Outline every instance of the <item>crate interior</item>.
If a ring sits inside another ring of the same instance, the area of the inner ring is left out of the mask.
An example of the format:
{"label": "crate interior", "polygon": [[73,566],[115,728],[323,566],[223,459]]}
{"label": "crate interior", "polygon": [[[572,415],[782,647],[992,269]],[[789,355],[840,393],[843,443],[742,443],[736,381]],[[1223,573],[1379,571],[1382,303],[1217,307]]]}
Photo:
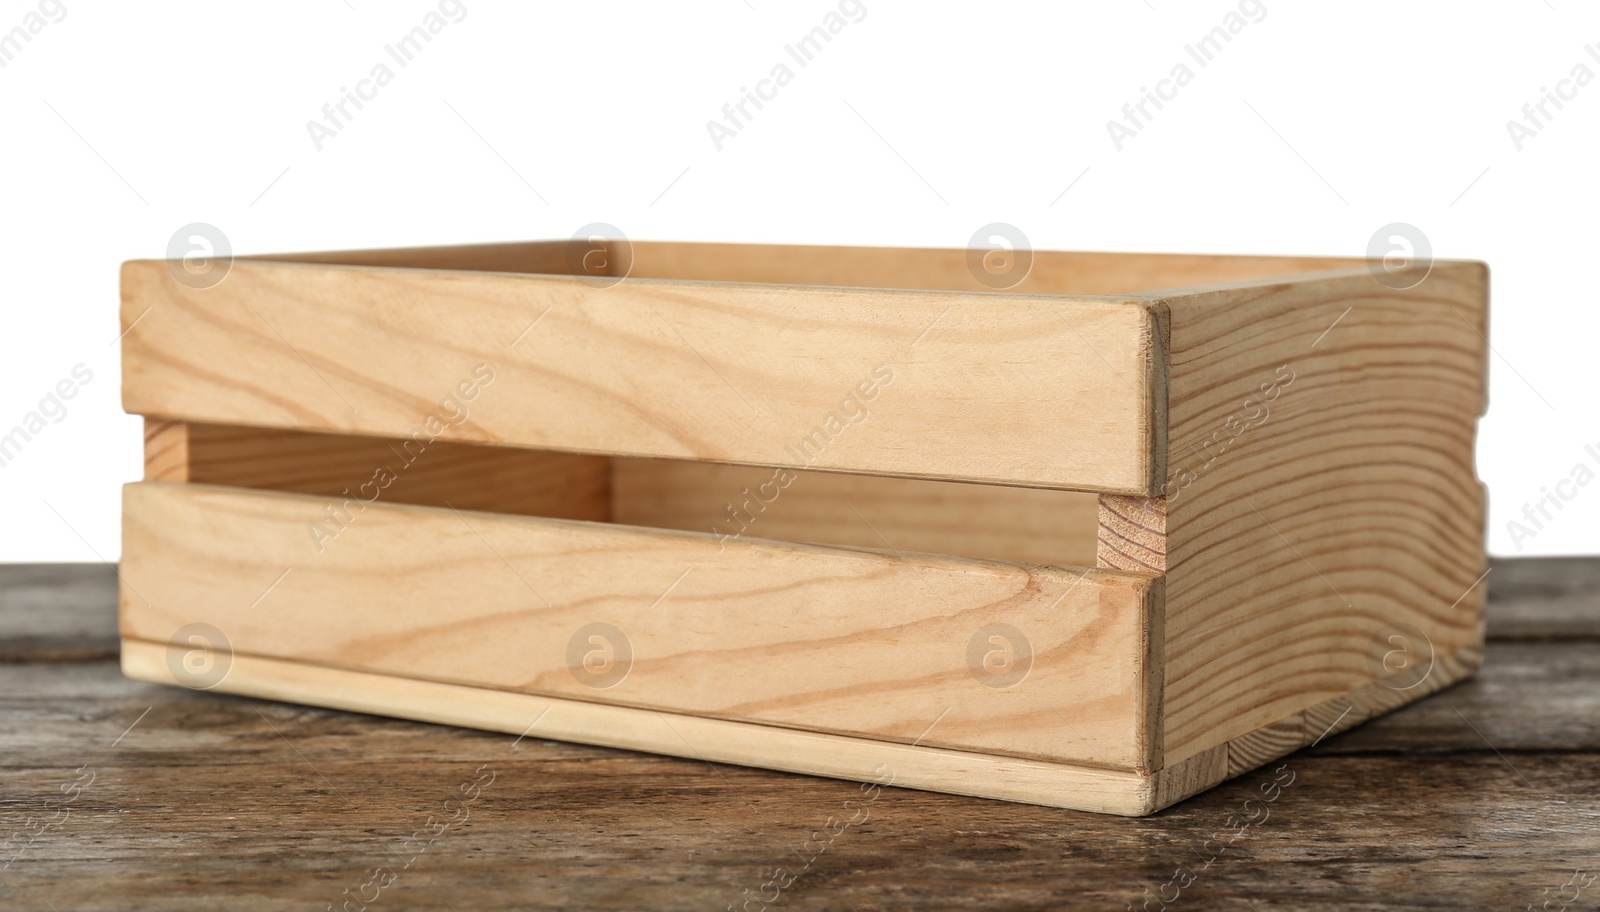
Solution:
{"label": "crate interior", "polygon": [[[186,424],[186,481],[337,497],[344,512],[358,513],[363,504],[407,504],[683,530],[725,539],[764,539],[856,547],[888,552],[923,552],[1028,563],[1095,566],[1098,498],[1089,493],[658,459],[628,458],[435,441],[422,446],[418,441],[209,424]],[[165,458],[160,451],[147,454],[152,466]],[[165,447],[158,435],[151,447]]]}
{"label": "crate interior", "polygon": [[983,253],[961,248],[907,248],[653,242],[534,241],[514,243],[275,255],[261,259],[310,263],[566,275],[625,276],[632,280],[671,279],[675,280],[1087,296],[1120,295],[1366,267],[1366,260],[1349,258],[1029,251],[1031,263],[1023,280],[1002,289],[983,283],[974,272]]}
{"label": "crate interior", "polygon": [[[1098,498],[1089,493],[653,459],[641,459],[438,442],[417,454],[411,441],[214,425],[189,425],[187,480],[355,499],[378,470],[388,468],[394,477],[374,502],[414,504],[680,530],[718,537],[767,539],[1036,563],[1093,566],[1097,556]],[[1010,288],[993,288],[979,280],[972,251],[965,249],[858,248],[652,242],[546,241],[466,246],[279,255],[263,259],[298,263],[626,278],[628,282],[666,280],[1071,295],[1113,295],[1360,267],[1364,261],[1317,258],[1191,256],[1033,251],[1026,278]]]}

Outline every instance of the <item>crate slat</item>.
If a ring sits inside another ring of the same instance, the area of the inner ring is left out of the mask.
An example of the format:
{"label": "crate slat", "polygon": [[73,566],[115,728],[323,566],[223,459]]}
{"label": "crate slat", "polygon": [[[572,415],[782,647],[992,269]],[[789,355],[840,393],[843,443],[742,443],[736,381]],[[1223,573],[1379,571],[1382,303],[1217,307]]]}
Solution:
{"label": "crate slat", "polygon": [[[399,437],[467,410],[451,439],[595,454],[674,458],[1091,491],[1149,493],[1163,473],[1156,438],[1164,424],[1155,376],[1161,368],[1159,313],[1143,302],[986,294],[950,294],[636,280],[613,286],[564,276],[240,261],[216,288],[195,289],[177,282],[164,261],[132,261],[123,268],[123,403],[129,413],[188,420]],[[472,389],[472,399],[449,405],[459,387]]]}
{"label": "crate slat", "polygon": [[[704,534],[378,503],[363,507],[319,552],[308,529],[336,499],[191,484],[137,483],[125,487],[122,635],[189,650],[179,631],[199,619],[222,633],[231,651],[372,672],[947,747],[1148,771],[1152,755],[1149,682],[1159,673],[1148,631],[1158,586],[1139,574],[747,540],[721,543]],[[991,686],[1013,670],[1025,673],[1007,687]],[[998,623],[999,641],[978,635]]]}

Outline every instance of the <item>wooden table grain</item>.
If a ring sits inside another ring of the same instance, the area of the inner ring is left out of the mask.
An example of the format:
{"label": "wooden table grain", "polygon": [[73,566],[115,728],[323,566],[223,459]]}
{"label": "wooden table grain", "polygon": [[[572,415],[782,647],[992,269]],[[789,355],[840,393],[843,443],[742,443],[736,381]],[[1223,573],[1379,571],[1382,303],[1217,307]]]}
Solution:
{"label": "wooden table grain", "polygon": [[1497,561],[1490,575],[1490,643],[1482,676],[1145,819],[1128,819],[888,788],[867,805],[866,820],[843,806],[861,792],[848,783],[295,706],[131,682],[117,672],[113,568],[96,565],[0,566],[0,909],[450,909],[834,909],[1230,909],[1598,909],[1600,896],[1600,558]]}

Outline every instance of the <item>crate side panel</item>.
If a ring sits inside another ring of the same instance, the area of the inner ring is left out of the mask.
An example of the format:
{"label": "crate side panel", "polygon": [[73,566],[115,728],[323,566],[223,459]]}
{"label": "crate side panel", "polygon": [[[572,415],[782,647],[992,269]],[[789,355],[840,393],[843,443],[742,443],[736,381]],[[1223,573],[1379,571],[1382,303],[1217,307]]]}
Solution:
{"label": "crate side panel", "polygon": [[126,263],[123,273],[123,396],[128,412],[194,421],[402,437],[448,430],[453,440],[610,455],[658,457],[1124,493],[1148,493],[1158,473],[1151,371],[1160,359],[1149,304],[1127,301],[651,281],[609,282],[549,276],[237,261],[221,284],[202,290],[181,284],[162,261]]}
{"label": "crate side panel", "polygon": [[1485,403],[1487,274],[1480,263],[1438,263],[1420,286],[1392,289],[1367,272],[1298,282],[1264,282],[1169,299],[1172,325],[1169,476],[1164,506],[1165,544],[1167,637],[1165,744],[1169,764],[1369,686],[1405,667],[1426,675],[1433,661],[1481,643],[1486,570],[1484,500],[1473,462],[1476,423]]}
{"label": "crate side panel", "polygon": [[364,508],[332,539],[311,530],[324,519],[326,498],[205,486],[142,483],[125,488],[123,635],[170,643],[190,624],[208,624],[237,652],[389,674],[905,742],[1139,770],[1150,768],[1146,697],[1152,581],[1135,574],[749,541],[719,542],[707,535],[378,503]]}

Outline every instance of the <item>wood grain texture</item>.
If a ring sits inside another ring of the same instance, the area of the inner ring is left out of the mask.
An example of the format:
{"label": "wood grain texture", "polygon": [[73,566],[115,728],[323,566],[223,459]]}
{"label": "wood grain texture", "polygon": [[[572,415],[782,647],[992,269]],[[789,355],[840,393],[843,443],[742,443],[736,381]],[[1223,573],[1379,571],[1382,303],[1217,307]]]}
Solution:
{"label": "wood grain texture", "polygon": [[151,418],[145,418],[144,423],[144,481],[187,482],[190,464],[189,441],[191,435],[189,423]]}
{"label": "wood grain texture", "polygon": [[[1166,773],[1147,774],[861,738],[578,700],[509,692],[318,666],[234,653],[228,674],[214,690],[297,703],[316,703],[340,709],[612,747],[648,751],[680,757],[904,787],[1133,816],[1151,814],[1160,799],[1175,800],[1174,792],[1158,788]],[[173,673],[170,645],[124,639],[121,670],[130,678],[182,686],[185,677]]]}
{"label": "wood grain texture", "polygon": [[114,564],[0,564],[0,618],[5,619],[0,629],[0,662],[60,662],[115,658],[119,649],[113,608],[118,584]]}
{"label": "wood grain texture", "polygon": [[681,461],[618,459],[613,464],[613,522],[726,536],[750,537],[1055,565],[1093,566],[1096,558],[1096,495],[1085,493],[814,472],[798,472]]}
{"label": "wood grain texture", "polygon": [[581,273],[571,263],[572,246],[568,241],[535,241],[340,251],[315,251],[239,258],[258,261],[307,263],[394,268],[422,268],[438,270],[576,275]]}
{"label": "wood grain texture", "polygon": [[816,547],[757,540],[723,542],[687,533],[384,504],[368,506],[319,552],[306,526],[325,514],[325,498],[206,486],[141,483],[125,487],[122,635],[162,644],[191,622],[219,629],[234,652],[386,674],[897,741],[1148,772],[1155,768],[1149,687],[1159,644],[1150,639],[1159,586],[1146,577],[1115,572]]}
{"label": "wood grain texture", "polygon": [[1363,260],[1351,258],[1046,251],[1027,251],[1031,264],[1015,285],[999,288],[975,276],[971,250],[964,248],[912,248],[614,241],[593,245],[606,252],[601,269],[577,262],[572,241],[534,241],[525,242],[284,254],[246,259],[339,265],[646,278],[707,282],[732,282],[865,288],[1065,295],[1117,295],[1365,267]]}
{"label": "wood grain texture", "polygon": [[603,457],[455,443],[441,437],[377,438],[146,419],[146,480],[187,482],[284,491],[340,498],[349,513],[361,510],[356,502],[366,500],[581,520],[607,521],[610,501],[610,463]]}
{"label": "wood grain texture", "polygon": [[[1166,624],[1165,747],[1168,764],[1367,687],[1379,677],[1391,625],[1407,625],[1416,647],[1442,658],[1479,645],[1482,633],[1484,504],[1471,459],[1476,423],[1485,403],[1487,277],[1481,263],[1437,263],[1425,282],[1406,292],[1386,288],[1365,270],[1300,282],[1265,281],[1163,297],[1170,314],[1169,438],[1171,471],[1164,507],[1151,504],[1145,515],[1165,514]],[[1147,565],[1157,534],[1134,548],[1116,549],[1112,565]]]}
{"label": "wood grain texture", "polygon": [[1120,495],[1101,495],[1097,504],[1097,567],[1163,574],[1167,571],[1167,504],[1164,498],[1135,497]]}
{"label": "wood grain texture", "polygon": [[1227,778],[1237,777],[1301,748],[1314,745],[1325,739],[1445,689],[1476,674],[1482,664],[1482,649],[1469,645],[1449,654],[1431,657],[1428,673],[1420,680],[1406,673],[1378,680],[1347,694],[1314,706],[1228,742],[1224,747],[1227,755]]}
{"label": "wood grain texture", "polygon": [[[1307,713],[1298,713],[1229,742],[1223,748],[1213,748],[1201,755],[1220,750],[1226,754],[1227,762],[1226,778],[1235,778],[1246,774],[1274,760],[1307,746],[1323,736],[1320,731],[1307,736]],[[1334,721],[1343,721],[1337,715]]]}
{"label": "wood grain texture", "polygon": [[1600,603],[1593,594],[1600,589],[1600,562],[1585,557],[1549,557],[1493,560],[1488,592],[1493,634],[1502,639],[1547,640],[1586,635],[1600,624]]}
{"label": "wood grain texture", "polygon": [[[400,643],[442,630],[451,618],[405,627],[367,608],[375,632],[336,631],[337,655],[283,641],[243,652],[390,674],[909,742],[929,706],[955,718],[951,747],[1165,775],[1168,796],[1294,745],[1289,730],[1350,724],[1428,693],[1384,679],[1426,658],[1436,688],[1473,673],[1482,647],[1483,494],[1469,456],[1485,397],[1487,274],[1479,263],[1437,263],[1418,287],[1398,291],[1348,261],[1041,254],[1007,296],[992,295],[970,252],[643,244],[605,250],[611,276],[573,277],[573,248],[550,243],[238,262],[223,295],[181,286],[161,263],[124,266],[125,386],[128,408],[157,416],[299,428],[268,453],[272,431],[213,427],[219,469],[202,478],[201,431],[187,430],[180,446],[151,438],[152,477],[236,485],[253,476],[277,480],[263,487],[350,496],[335,484],[385,436],[452,433],[463,452],[550,448],[589,484],[547,484],[506,457],[505,499],[488,472],[442,465],[443,482],[416,503],[460,507],[449,495],[482,474],[478,506],[543,567],[577,549],[576,589],[545,605],[542,656],[523,672],[505,651],[528,616],[498,589],[463,622],[490,631],[501,651],[487,674],[471,666],[469,648]],[[1011,646],[1015,605],[1030,631],[1051,625],[1038,580],[1086,579],[1088,492],[1095,492],[1095,562],[1144,586],[1113,632],[1054,628],[1030,655],[1054,655],[1044,684],[1070,684],[1064,698],[1035,684],[1030,698],[949,699],[960,668],[926,658],[959,643],[948,628],[978,604]],[[654,602],[713,556],[737,551],[681,631],[652,616],[643,634],[660,654],[604,693],[571,690],[585,679],[559,641],[623,595],[611,582],[679,560],[685,568]],[[223,493],[180,494],[130,491],[130,503],[162,503],[166,525],[191,527],[173,546],[189,560],[183,611],[200,620],[203,571],[194,550],[256,520],[288,529],[292,501],[266,494],[223,505]],[[762,610],[822,624],[821,638],[845,655],[845,680],[823,687],[803,660],[818,641],[760,635],[735,641],[732,694],[703,671],[729,605],[760,590]],[[414,577],[443,516],[408,511],[399,496],[359,516],[393,537],[347,572]],[[939,614],[905,604],[903,590],[937,566],[963,606]],[[305,573],[297,604],[314,627],[331,602],[361,601],[362,595]],[[574,518],[681,528],[696,535],[518,519],[509,512],[544,516],[575,490]],[[1096,727],[1087,737],[1039,724],[1063,704]],[[900,552],[926,548],[1010,561],[908,559]],[[270,624],[225,613],[213,614],[271,643]],[[808,482],[771,514],[759,491]],[[818,604],[840,600],[889,605],[888,618]],[[457,516],[540,602],[546,599],[490,542]],[[451,356],[479,357],[454,385],[444,382]],[[832,413],[805,417],[850,375]],[[876,551],[778,546],[768,536]],[[1086,493],[960,487],[969,481]],[[1226,283],[1139,294],[1138,289],[1227,279]],[[267,562],[295,568],[287,538]],[[433,577],[418,591],[443,604],[444,583]],[[156,543],[155,520],[138,516],[129,523]],[[1147,612],[1163,584],[1172,588],[1158,618]],[[892,657],[869,671],[865,643]],[[501,508],[531,484],[527,509]],[[599,560],[601,549],[650,554]],[[1074,651],[1092,667],[1067,673]],[[725,517],[697,504],[714,495]]]}
{"label": "wood grain texture", "polygon": [[151,417],[398,437],[439,414],[449,416],[457,389],[477,378],[467,418],[452,429],[451,440],[613,455],[674,458],[1127,493],[1148,493],[1165,472],[1152,441],[1164,426],[1151,378],[1160,363],[1158,315],[1140,301],[718,284],[639,279],[608,287],[603,281],[558,276],[240,261],[215,289],[180,285],[163,262],[130,261],[123,270],[123,392],[126,411]]}
{"label": "wood grain texture", "polygon": [[[1600,772],[1600,588],[1576,585],[1587,571],[1572,561],[1497,561],[1490,576],[1489,647],[1481,676],[1146,818],[1130,819],[888,787],[816,856],[796,852],[830,818],[848,818],[864,795],[854,783],[723,765],[525,737],[232,697],[128,680],[111,661],[60,656],[52,643],[116,637],[111,569],[98,564],[0,568],[0,645],[28,640],[46,650],[0,666],[0,839],[23,832],[84,772],[97,774],[62,822],[43,831],[0,875],[0,903],[22,910],[156,910],[334,908],[380,864],[398,871],[375,908],[538,909],[722,909],[758,892],[778,866],[800,875],[781,895],[779,908],[885,910],[919,905],[960,910],[1137,908],[1186,864],[1199,874],[1177,909],[1268,910],[1535,908],[1556,895],[1575,869],[1593,870]],[[497,775],[462,825],[451,826],[407,868],[394,855],[484,764]],[[1282,765],[1295,775],[1262,822],[1235,833]],[[1560,639],[1530,640],[1518,626],[1532,609],[1565,631]],[[1227,846],[1208,867],[1195,852],[1208,843]]]}
{"label": "wood grain texture", "polygon": [[630,242],[632,277],[700,281],[726,281],[802,285],[1059,295],[1121,295],[1226,282],[1340,270],[1364,265],[1360,259],[1045,251],[1025,251],[1032,264],[1017,284],[998,289],[980,280],[974,271],[973,252],[963,248],[902,248],[654,242]]}
{"label": "wood grain texture", "polygon": [[1165,767],[1159,773],[1151,804],[1155,809],[1164,808],[1200,793],[1229,778],[1229,755],[1227,746],[1219,747],[1193,754],[1183,760]]}

